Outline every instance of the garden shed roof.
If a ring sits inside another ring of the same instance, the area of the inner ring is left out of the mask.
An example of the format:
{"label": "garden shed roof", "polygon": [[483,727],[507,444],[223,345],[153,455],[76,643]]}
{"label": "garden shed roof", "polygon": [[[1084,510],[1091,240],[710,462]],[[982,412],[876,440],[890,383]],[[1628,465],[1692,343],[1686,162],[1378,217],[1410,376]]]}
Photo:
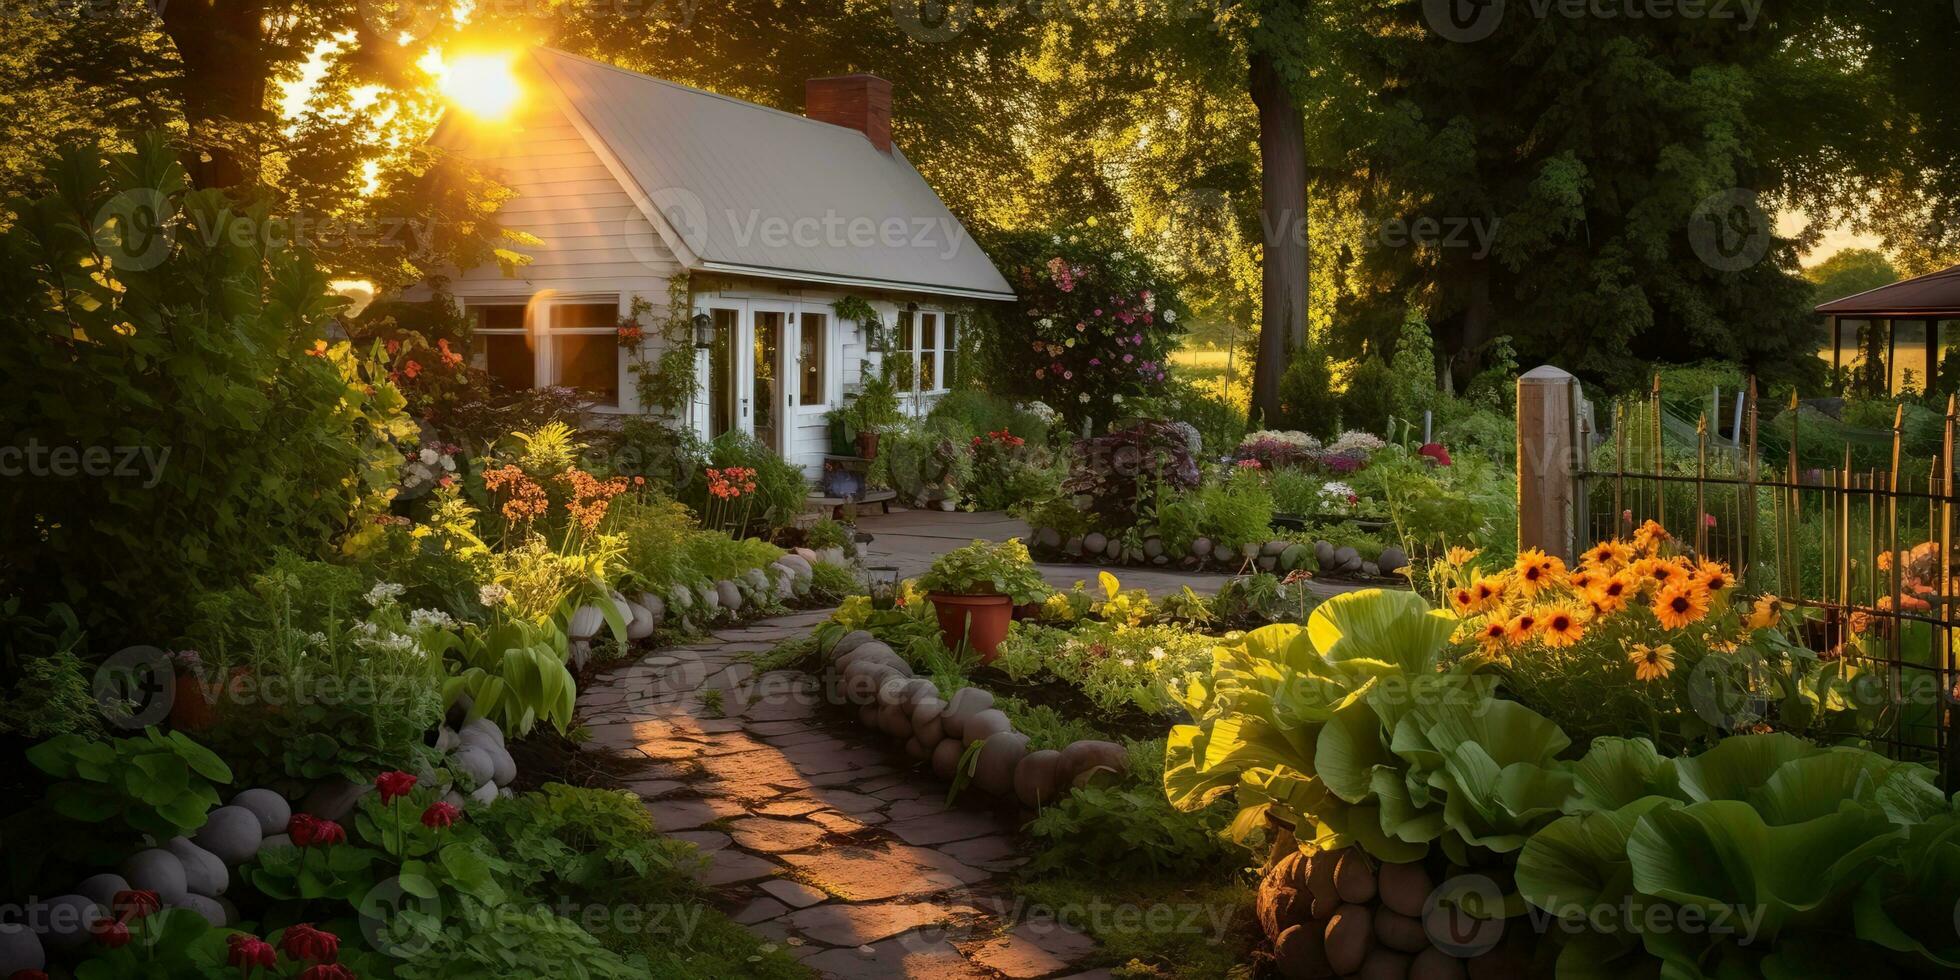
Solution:
{"label": "garden shed roof", "polygon": [[1960,264],[1940,271],[1869,290],[1823,304],[1816,308],[1817,313],[1837,317],[1866,317],[1908,319],[1931,318],[1960,318]]}

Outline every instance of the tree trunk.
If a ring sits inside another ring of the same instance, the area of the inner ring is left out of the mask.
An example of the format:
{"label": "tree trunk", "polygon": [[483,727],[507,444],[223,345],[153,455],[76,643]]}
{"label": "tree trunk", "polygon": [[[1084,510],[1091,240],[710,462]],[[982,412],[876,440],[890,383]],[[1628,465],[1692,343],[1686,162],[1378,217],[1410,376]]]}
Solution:
{"label": "tree trunk", "polygon": [[1262,198],[1261,219],[1264,254],[1262,273],[1262,322],[1255,368],[1250,416],[1255,425],[1272,423],[1279,415],[1281,378],[1295,351],[1305,345],[1307,321],[1308,261],[1305,140],[1303,115],[1270,55],[1255,46],[1250,59],[1249,89],[1259,114]]}
{"label": "tree trunk", "polygon": [[158,6],[164,30],[174,44],[182,66],[177,85],[192,144],[185,165],[194,184],[201,187],[225,187],[243,184],[256,170],[261,141],[269,136],[272,116],[266,104],[269,71],[264,0],[180,0]]}
{"label": "tree trunk", "polygon": [[1456,351],[1445,371],[1446,376],[1454,377],[1460,369],[1465,385],[1481,371],[1483,366],[1483,346],[1489,338],[1489,325],[1494,311],[1490,296],[1491,268],[1488,258],[1474,260]]}

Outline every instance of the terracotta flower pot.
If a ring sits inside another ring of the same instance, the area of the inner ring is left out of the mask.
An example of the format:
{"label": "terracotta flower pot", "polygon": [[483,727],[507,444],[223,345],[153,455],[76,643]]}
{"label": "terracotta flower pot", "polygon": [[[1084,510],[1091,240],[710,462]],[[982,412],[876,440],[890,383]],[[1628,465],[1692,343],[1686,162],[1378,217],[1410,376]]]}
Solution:
{"label": "terracotta flower pot", "polygon": [[219,685],[205,682],[195,671],[186,671],[175,675],[173,695],[169,715],[172,727],[189,731],[195,731],[209,728],[217,719],[215,706],[219,693]]}
{"label": "terracotta flower pot", "polygon": [[935,592],[928,594],[936,613],[944,641],[949,648],[957,649],[963,639],[979,656],[983,663],[991,662],[997,655],[999,645],[1006,636],[1012,619],[1013,605],[1011,597],[1000,595],[961,595]]}
{"label": "terracotta flower pot", "polygon": [[857,456],[868,460],[876,458],[881,434],[875,430],[867,429],[858,431],[856,438]]}

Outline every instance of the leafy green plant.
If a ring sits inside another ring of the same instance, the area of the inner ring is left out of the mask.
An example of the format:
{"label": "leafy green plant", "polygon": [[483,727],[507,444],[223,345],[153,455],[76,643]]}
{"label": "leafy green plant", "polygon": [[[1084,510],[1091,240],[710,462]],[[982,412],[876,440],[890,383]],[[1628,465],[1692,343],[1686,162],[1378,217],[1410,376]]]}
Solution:
{"label": "leafy green plant", "polygon": [[102,729],[101,711],[91,687],[92,671],[82,658],[83,636],[78,618],[65,604],[53,606],[40,618],[20,614],[21,600],[17,596],[0,603],[0,625],[13,638],[0,677],[12,680],[11,688],[0,692],[0,734],[13,733],[34,741],[64,734],[95,735]]}
{"label": "leafy green plant", "polygon": [[1221,483],[1208,483],[1191,495],[1198,512],[1197,527],[1199,532],[1211,538],[1219,548],[1237,549],[1249,544],[1263,543],[1270,538],[1274,507],[1272,495],[1256,475],[1249,473],[1235,473]]}
{"label": "leafy green plant", "polygon": [[161,841],[193,832],[203,825],[209,811],[221,803],[216,786],[231,782],[232,771],[219,757],[180,731],[164,734],[150,726],[141,735],[97,741],[75,734],[61,735],[30,748],[25,755],[32,764],[59,781],[48,788],[46,803],[54,814],[89,824],[119,823],[132,831]]}
{"label": "leafy green plant", "polygon": [[941,555],[919,581],[918,587],[924,591],[963,595],[1008,595],[1017,605],[1041,601],[1050,591],[1032,562],[1025,546],[1015,537],[996,544],[980,540]]}
{"label": "leafy green plant", "polygon": [[542,625],[519,619],[510,619],[484,629],[468,628],[452,646],[460,661],[460,670],[441,685],[444,703],[456,703],[464,693],[471,697],[470,717],[491,717],[510,735],[522,737],[540,722],[549,722],[560,734],[568,730],[575,710],[576,684],[567,667],[567,638],[553,623]]}
{"label": "leafy green plant", "polygon": [[176,636],[184,627],[184,595],[247,578],[280,546],[311,553],[335,535],[382,512],[403,460],[396,443],[416,437],[399,392],[365,355],[324,341],[328,321],[346,304],[263,195],[190,188],[176,148],[161,133],[139,135],[128,152],[105,154],[90,145],[68,149],[47,168],[49,195],[13,205],[17,216],[0,241],[0,319],[12,341],[0,355],[6,377],[37,379],[0,393],[7,445],[71,450],[107,476],[8,480],[0,489],[0,507],[13,516],[0,547],[16,558],[0,572],[0,594],[21,595],[32,606],[63,600],[82,613],[93,642],[107,649]]}
{"label": "leafy green plant", "polygon": [[1112,868],[1122,868],[1129,875],[1187,876],[1231,863],[1233,850],[1220,835],[1232,816],[1229,806],[1209,806],[1190,813],[1172,807],[1157,789],[1163,757],[1163,741],[1127,742],[1133,779],[1120,786],[1075,788],[1065,797],[1042,809],[1025,831],[1041,845],[1026,868],[1031,874],[1092,871],[1106,876]]}
{"label": "leafy green plant", "polygon": [[[1938,789],[1930,769],[1850,747],[1824,748],[1786,733],[1727,737],[1697,757],[1665,759],[1645,739],[1600,738],[1573,768],[1576,794],[1569,813],[1532,837],[1519,856],[1517,883],[1527,901],[1564,921],[1598,922],[1597,909],[1631,909],[1640,914],[1610,917],[1617,930],[1572,929],[1558,960],[1560,977],[1653,972],[1688,977],[1727,975],[1794,976],[1846,975],[1885,961],[1906,975],[1929,975],[1960,968],[1960,949],[1950,921],[1960,895],[1960,814]],[[1695,931],[1647,925],[1690,921],[1686,916],[1727,927]]]}

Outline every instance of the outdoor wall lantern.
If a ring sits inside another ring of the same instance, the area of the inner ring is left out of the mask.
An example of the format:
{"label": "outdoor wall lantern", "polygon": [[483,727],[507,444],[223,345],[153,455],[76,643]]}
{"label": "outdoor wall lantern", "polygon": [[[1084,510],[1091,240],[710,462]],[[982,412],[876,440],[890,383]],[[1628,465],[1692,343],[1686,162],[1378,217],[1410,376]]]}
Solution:
{"label": "outdoor wall lantern", "polygon": [[865,574],[867,589],[873,609],[888,610],[896,606],[899,584],[899,570],[896,566],[883,565],[866,567]]}
{"label": "outdoor wall lantern", "polygon": [[705,312],[695,313],[692,321],[693,325],[695,346],[699,349],[708,349],[713,346],[714,336],[714,326],[711,317]]}

